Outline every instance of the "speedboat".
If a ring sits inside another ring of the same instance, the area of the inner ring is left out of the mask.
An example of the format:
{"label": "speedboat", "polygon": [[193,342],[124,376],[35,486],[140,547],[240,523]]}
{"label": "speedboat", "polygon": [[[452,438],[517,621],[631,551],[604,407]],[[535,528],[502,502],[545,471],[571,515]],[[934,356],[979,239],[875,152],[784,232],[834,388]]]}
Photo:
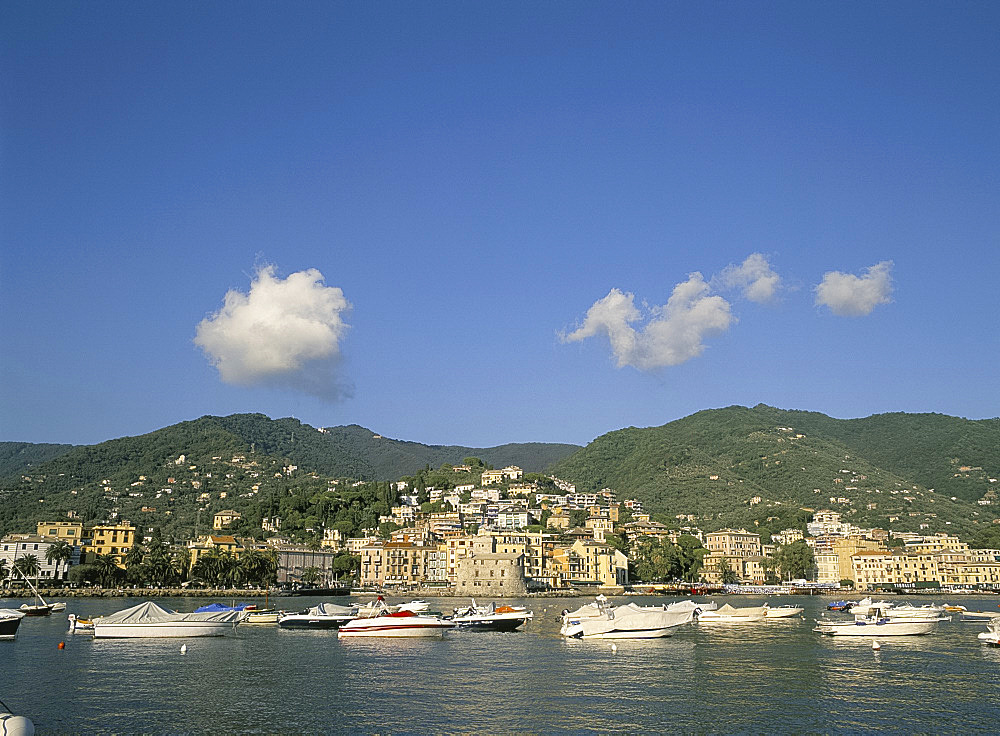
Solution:
{"label": "speedboat", "polygon": [[446,630],[456,627],[454,622],[435,616],[421,615],[405,610],[392,611],[382,602],[382,610],[377,615],[365,618],[356,618],[343,625],[338,632],[338,638],[357,637],[418,638],[441,638]]}
{"label": "speedboat", "polygon": [[990,646],[1000,647],[1000,619],[995,619],[988,624],[988,630],[979,634],[978,639]]}
{"label": "speedboat", "polygon": [[496,606],[495,602],[487,606],[477,606],[474,600],[471,605],[463,609],[454,609],[454,614],[450,619],[459,629],[481,631],[498,631],[507,632],[515,630],[533,618],[533,613],[525,608],[506,605]]}
{"label": "speedboat", "polygon": [[68,633],[82,633],[93,634],[94,630],[94,622],[90,619],[81,619],[71,612],[68,617],[69,626]]}
{"label": "speedboat", "polygon": [[875,618],[841,622],[823,621],[818,621],[814,631],[820,633],[833,636],[877,637],[892,636],[920,635],[930,633],[936,626],[939,620],[897,620],[886,618]]}
{"label": "speedboat", "polygon": [[422,614],[429,611],[430,605],[428,602],[418,599],[397,606],[397,611],[408,611],[417,614]]}
{"label": "speedboat", "polygon": [[961,612],[961,620],[966,621],[979,621],[988,622],[1000,618],[1000,612],[978,611],[971,611],[965,610]]}
{"label": "speedboat", "polygon": [[828,610],[837,611],[843,611],[850,610],[855,604],[851,601],[837,601],[833,602],[827,605]]}
{"label": "speedboat", "polygon": [[21,621],[26,614],[24,612],[11,609],[0,609],[0,640],[9,639],[14,639]]}
{"label": "speedboat", "polygon": [[727,624],[752,623],[764,620],[767,616],[767,606],[736,608],[728,604],[726,604],[714,611],[702,611],[698,616],[698,624]]}
{"label": "speedboat", "polygon": [[357,608],[348,606],[344,606],[328,603],[321,603],[302,612],[282,615],[276,620],[280,628],[321,629],[327,630],[340,628],[344,624],[357,617]]}
{"label": "speedboat", "polygon": [[563,611],[560,634],[567,638],[594,639],[650,639],[670,636],[675,628],[693,620],[696,608],[684,605],[649,607],[642,607],[632,603],[612,608],[599,598],[596,604],[588,604],[572,612]]}
{"label": "speedboat", "polygon": [[127,609],[93,620],[95,639],[110,638],[166,638],[222,636],[236,624],[239,614],[233,611],[194,613],[180,613],[161,607],[150,600]]}
{"label": "speedboat", "polygon": [[791,605],[787,605],[772,607],[765,605],[766,611],[766,618],[771,619],[786,618],[798,615],[804,611],[803,607]]}
{"label": "speedboat", "polygon": [[65,610],[67,606],[66,602],[55,602],[51,604],[51,608],[52,612],[60,612]]}
{"label": "speedboat", "polygon": [[[817,620],[816,632],[834,636],[899,636],[927,634],[934,630],[939,622],[948,619],[938,612],[931,616],[926,610],[909,607],[895,607],[887,603],[869,605],[867,615],[856,615],[854,621],[841,621],[837,622]],[[907,609],[917,610],[916,614]]]}

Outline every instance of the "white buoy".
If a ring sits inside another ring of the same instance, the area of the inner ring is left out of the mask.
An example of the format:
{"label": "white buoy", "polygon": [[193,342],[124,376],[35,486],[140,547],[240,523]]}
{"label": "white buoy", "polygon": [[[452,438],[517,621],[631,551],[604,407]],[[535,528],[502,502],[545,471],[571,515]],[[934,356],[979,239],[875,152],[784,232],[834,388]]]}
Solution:
{"label": "white buoy", "polygon": [[616,653],[617,651],[617,645],[613,643],[611,646],[611,649],[613,653]]}
{"label": "white buoy", "polygon": [[879,651],[881,647],[880,643],[876,640],[872,640],[872,647],[873,651]]}
{"label": "white buoy", "polygon": [[183,643],[180,649],[180,653],[183,655],[186,654],[187,650],[187,645]]}

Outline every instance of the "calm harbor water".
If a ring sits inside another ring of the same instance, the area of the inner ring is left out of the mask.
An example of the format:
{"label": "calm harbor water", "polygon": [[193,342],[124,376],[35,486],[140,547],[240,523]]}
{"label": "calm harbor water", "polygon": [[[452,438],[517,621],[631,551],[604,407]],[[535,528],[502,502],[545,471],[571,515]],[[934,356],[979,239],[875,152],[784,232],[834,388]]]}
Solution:
{"label": "calm harbor water", "polygon": [[[685,625],[671,638],[642,642],[618,641],[616,653],[609,642],[563,641],[558,635],[560,610],[579,606],[590,599],[536,599],[521,601],[536,613],[527,630],[510,634],[449,632],[443,640],[338,640],[335,632],[288,631],[270,627],[242,627],[224,638],[176,640],[99,640],[66,633],[66,612],[87,617],[110,613],[139,601],[70,598],[67,611],[48,618],[23,620],[16,641],[0,641],[0,701],[34,721],[38,733],[496,733],[685,732],[1000,732],[1000,650],[983,647],[975,637],[986,627],[979,623],[943,623],[929,636],[883,640],[880,653],[872,652],[869,641],[824,637],[812,632],[813,620],[826,612],[827,597],[767,598],[772,606],[793,602],[806,607],[804,617],[728,627]],[[973,610],[996,610],[998,597],[949,599]],[[321,598],[278,598],[278,606],[290,611],[320,602]],[[209,601],[166,599],[164,606],[189,611]],[[432,607],[449,612],[467,599],[431,599]],[[735,606],[759,605],[763,598],[725,598]],[[629,597],[639,604],[658,604],[674,599]],[[16,608],[23,601],[0,601],[0,607]],[[908,598],[918,604],[933,599]]]}

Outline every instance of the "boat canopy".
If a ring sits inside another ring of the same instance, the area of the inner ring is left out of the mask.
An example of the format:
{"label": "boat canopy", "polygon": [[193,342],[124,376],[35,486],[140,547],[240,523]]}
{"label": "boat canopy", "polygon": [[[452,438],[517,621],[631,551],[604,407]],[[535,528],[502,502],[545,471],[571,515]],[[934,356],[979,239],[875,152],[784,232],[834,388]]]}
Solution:
{"label": "boat canopy", "polygon": [[692,621],[694,611],[669,611],[661,608],[657,609],[642,608],[633,603],[609,609],[607,616],[580,620],[584,636],[608,633],[614,631],[641,631],[670,628]]}
{"label": "boat canopy", "polygon": [[321,603],[309,610],[313,615],[334,616],[345,616],[356,615],[357,611],[355,607],[341,605],[330,603]]}
{"label": "boat canopy", "polygon": [[242,611],[250,604],[244,603],[232,606],[228,606],[218,603],[213,603],[196,609],[195,613],[234,611]]}
{"label": "boat canopy", "polygon": [[728,603],[717,609],[717,613],[722,616],[733,615],[766,616],[767,609],[764,606],[758,607],[734,608]]}
{"label": "boat canopy", "polygon": [[226,622],[235,620],[238,614],[234,611],[226,611],[195,613],[178,613],[162,607],[151,601],[147,601],[127,609],[122,610],[99,619],[98,624],[139,624],[172,623],[183,621]]}

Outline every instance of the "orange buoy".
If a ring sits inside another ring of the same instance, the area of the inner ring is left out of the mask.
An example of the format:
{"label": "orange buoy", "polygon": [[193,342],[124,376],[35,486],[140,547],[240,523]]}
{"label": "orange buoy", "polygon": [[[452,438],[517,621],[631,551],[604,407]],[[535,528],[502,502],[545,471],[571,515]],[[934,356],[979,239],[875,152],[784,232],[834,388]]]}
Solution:
{"label": "orange buoy", "polygon": [[60,641],[57,648],[61,650],[65,648],[65,642]]}

